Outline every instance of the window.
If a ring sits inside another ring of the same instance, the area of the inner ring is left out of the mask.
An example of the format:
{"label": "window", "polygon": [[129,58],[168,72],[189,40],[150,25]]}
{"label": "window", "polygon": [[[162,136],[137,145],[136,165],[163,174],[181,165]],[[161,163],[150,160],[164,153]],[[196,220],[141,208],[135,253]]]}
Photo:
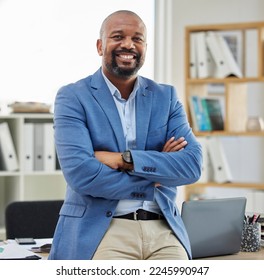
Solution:
{"label": "window", "polygon": [[116,10],[125,9],[131,10],[139,14],[147,26],[148,30],[148,50],[145,64],[140,71],[141,75],[153,78],[154,74],[153,66],[154,62],[154,0],[136,0],[132,1],[122,0],[98,0],[94,1],[80,0],[2,0],[0,4],[0,36],[1,40],[0,49],[0,104],[16,101],[37,101],[52,104],[58,89],[63,85],[74,82],[95,72],[101,66],[101,57],[97,56],[96,41],[98,37],[101,23],[106,16]]}

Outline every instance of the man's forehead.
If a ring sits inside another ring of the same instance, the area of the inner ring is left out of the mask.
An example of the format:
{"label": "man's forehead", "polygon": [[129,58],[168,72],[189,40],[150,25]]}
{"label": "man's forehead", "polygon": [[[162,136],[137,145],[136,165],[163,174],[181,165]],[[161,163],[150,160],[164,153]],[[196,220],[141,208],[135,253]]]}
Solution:
{"label": "man's forehead", "polygon": [[133,29],[136,31],[134,32],[139,32],[143,34],[145,31],[145,26],[143,22],[135,16],[122,14],[123,15],[115,15],[110,18],[109,19],[106,23],[105,28],[108,29],[119,31],[121,31],[125,29]]}

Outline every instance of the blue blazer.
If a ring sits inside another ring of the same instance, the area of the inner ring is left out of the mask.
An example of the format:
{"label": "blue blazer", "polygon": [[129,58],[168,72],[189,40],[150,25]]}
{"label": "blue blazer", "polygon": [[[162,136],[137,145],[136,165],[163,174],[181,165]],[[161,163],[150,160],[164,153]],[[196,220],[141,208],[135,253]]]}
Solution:
{"label": "blue blazer", "polygon": [[[54,115],[55,142],[61,168],[67,183],[67,187],[65,199],[55,233],[49,259],[92,259],[93,255],[105,233],[114,215],[118,201],[123,199],[156,201],[167,220],[172,230],[186,249],[190,259],[191,253],[189,240],[179,212],[175,203],[178,186],[193,183],[199,179],[201,171],[202,154],[200,145],[195,138],[189,125],[182,105],[177,97],[174,87],[156,83],[140,76],[138,77],[140,86],[136,96],[136,140],[137,150],[133,150],[134,171],[129,173],[116,171],[101,163],[94,157],[94,151],[103,151],[123,152],[126,147],[122,126],[115,103],[99,69],[95,74],[60,89],[56,97]],[[164,144],[172,136],[178,138],[182,136],[189,142],[183,151],[165,153],[161,151]],[[159,182],[163,186],[154,188],[154,182]]]}

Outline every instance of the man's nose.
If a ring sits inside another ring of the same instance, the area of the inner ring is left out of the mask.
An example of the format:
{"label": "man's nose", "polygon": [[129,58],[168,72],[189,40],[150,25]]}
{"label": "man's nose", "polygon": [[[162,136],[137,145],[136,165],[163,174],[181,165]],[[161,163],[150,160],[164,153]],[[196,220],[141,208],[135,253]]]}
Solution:
{"label": "man's nose", "polygon": [[133,42],[132,38],[128,37],[127,37],[123,38],[123,39],[121,43],[121,47],[124,48],[131,49],[135,48],[134,42]]}

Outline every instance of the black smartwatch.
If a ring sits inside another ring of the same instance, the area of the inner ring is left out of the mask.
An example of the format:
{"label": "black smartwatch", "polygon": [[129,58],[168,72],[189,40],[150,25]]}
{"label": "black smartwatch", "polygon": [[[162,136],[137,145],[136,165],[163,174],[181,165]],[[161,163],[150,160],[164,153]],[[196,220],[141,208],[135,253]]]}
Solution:
{"label": "black smartwatch", "polygon": [[122,158],[125,163],[129,164],[133,164],[133,161],[131,153],[128,149],[126,152],[125,150],[122,154]]}

